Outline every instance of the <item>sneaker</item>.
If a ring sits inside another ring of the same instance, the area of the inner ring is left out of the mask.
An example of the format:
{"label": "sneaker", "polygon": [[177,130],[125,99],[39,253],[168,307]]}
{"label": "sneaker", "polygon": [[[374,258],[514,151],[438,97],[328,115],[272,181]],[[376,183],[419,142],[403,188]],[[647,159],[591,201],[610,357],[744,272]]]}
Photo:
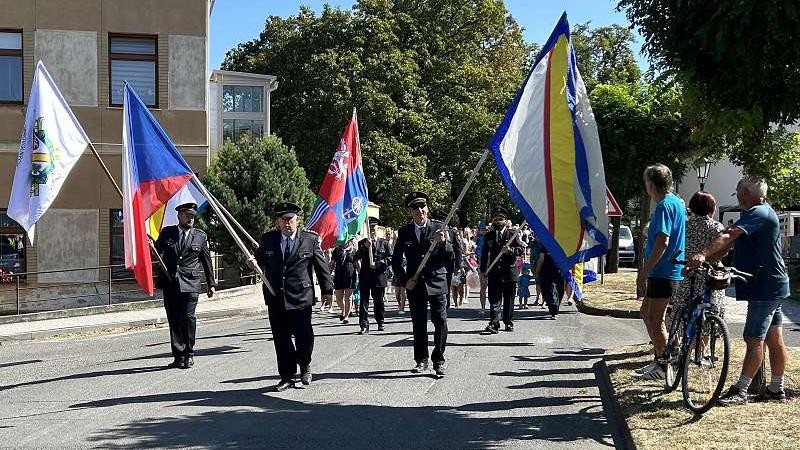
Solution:
{"label": "sneaker", "polygon": [[416,366],[410,371],[413,373],[422,373],[428,371],[428,369],[429,365],[427,360],[417,362]]}
{"label": "sneaker", "polygon": [[772,392],[768,387],[752,399],[755,402],[767,402],[774,401],[783,403],[787,401],[785,390],[781,390],[777,392]]}
{"label": "sneaker", "polygon": [[650,370],[654,370],[657,365],[658,364],[654,361],[649,364],[643,367],[634,370],[635,374],[640,375],[652,371]]}
{"label": "sneaker", "polygon": [[639,375],[639,380],[664,380],[666,376],[664,369],[660,365],[656,364],[654,368],[647,372],[645,372]]}
{"label": "sneaker", "polygon": [[748,400],[747,393],[742,391],[734,385],[730,387],[728,391],[717,400],[717,404],[720,406],[725,406],[742,405],[747,404]]}

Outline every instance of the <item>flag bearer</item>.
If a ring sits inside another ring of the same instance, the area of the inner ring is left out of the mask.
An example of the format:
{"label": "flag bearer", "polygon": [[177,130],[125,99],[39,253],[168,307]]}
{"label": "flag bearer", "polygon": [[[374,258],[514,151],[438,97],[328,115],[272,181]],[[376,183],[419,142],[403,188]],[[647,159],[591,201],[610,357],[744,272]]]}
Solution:
{"label": "flag bearer", "polygon": [[385,297],[385,292],[388,281],[387,276],[387,270],[391,262],[391,252],[388,240],[381,238],[377,236],[377,227],[380,223],[379,219],[369,216],[369,238],[365,238],[360,241],[356,255],[357,263],[359,270],[360,295],[359,314],[360,334],[367,334],[369,330],[369,320],[368,316],[370,296],[374,302],[374,315],[379,331],[384,331]]}
{"label": "flag bearer", "polygon": [[[513,318],[513,311],[518,275],[515,265],[517,257],[524,255],[524,248],[519,239],[511,240],[513,232],[508,225],[508,213],[503,207],[497,207],[492,210],[493,229],[486,234],[481,256],[480,271],[483,278],[487,279],[488,289],[488,297],[490,304],[490,321],[486,328],[487,332],[495,334],[499,332],[501,313],[506,332],[514,331]],[[495,265],[488,271],[488,267],[501,255]]]}
{"label": "flag bearer", "polygon": [[198,300],[198,294],[201,290],[201,269],[207,282],[207,295],[210,299],[214,295],[216,284],[205,232],[193,227],[198,206],[194,203],[185,203],[176,207],[179,225],[163,227],[154,246],[160,254],[169,273],[169,277],[163,272],[159,273],[157,285],[163,290],[165,308],[169,325],[172,354],[175,359],[167,367],[187,369],[194,365],[193,359],[196,330],[196,319],[195,312]]}

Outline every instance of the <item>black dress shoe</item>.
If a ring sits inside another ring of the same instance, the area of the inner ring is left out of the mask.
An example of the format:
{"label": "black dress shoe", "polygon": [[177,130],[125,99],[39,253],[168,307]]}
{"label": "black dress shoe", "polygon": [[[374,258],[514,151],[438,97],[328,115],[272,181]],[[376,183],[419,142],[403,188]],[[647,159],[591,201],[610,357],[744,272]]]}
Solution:
{"label": "black dress shoe", "polygon": [[412,373],[422,373],[428,371],[428,362],[429,361],[425,360],[423,361],[417,362],[416,366],[412,369]]}
{"label": "black dress shoe", "polygon": [[295,383],[291,380],[281,380],[274,388],[275,392],[281,392],[293,387]]}
{"label": "black dress shoe", "polygon": [[310,385],[311,382],[313,377],[309,367],[309,369],[301,373],[301,384],[306,386]]}
{"label": "black dress shoe", "polygon": [[170,364],[165,367],[169,368],[180,368],[181,364],[181,358],[175,358]]}
{"label": "black dress shoe", "polygon": [[188,365],[187,358],[183,357],[185,358],[181,358],[181,361],[179,367],[181,369],[188,369],[191,367]]}
{"label": "black dress shoe", "polygon": [[488,333],[494,334],[498,334],[498,329],[493,326],[491,324],[487,326],[484,331]]}
{"label": "black dress shoe", "polygon": [[357,333],[360,335],[364,335],[369,334],[369,329],[367,328],[361,328],[361,330]]}
{"label": "black dress shoe", "polygon": [[379,330],[377,331],[385,331],[385,328],[383,324],[379,324],[377,329]]}
{"label": "black dress shoe", "polygon": [[514,327],[513,324],[507,324],[505,327],[505,331],[508,332],[512,332],[514,331]]}
{"label": "black dress shoe", "polygon": [[185,365],[189,368],[193,367],[194,365],[193,357],[191,356],[190,356],[185,359]]}
{"label": "black dress shoe", "polygon": [[446,374],[446,370],[444,362],[440,362],[442,363],[435,363],[434,366],[433,365],[436,376],[440,378],[444,377]]}

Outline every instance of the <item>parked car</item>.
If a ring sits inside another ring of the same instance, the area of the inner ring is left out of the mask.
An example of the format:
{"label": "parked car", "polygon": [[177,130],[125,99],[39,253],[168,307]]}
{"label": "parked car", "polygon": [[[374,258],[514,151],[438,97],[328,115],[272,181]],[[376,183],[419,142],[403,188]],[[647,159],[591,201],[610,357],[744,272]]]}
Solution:
{"label": "parked car", "polygon": [[624,225],[620,225],[619,234],[619,261],[620,265],[624,264],[631,265],[635,264],[635,248],[633,236],[630,228]]}

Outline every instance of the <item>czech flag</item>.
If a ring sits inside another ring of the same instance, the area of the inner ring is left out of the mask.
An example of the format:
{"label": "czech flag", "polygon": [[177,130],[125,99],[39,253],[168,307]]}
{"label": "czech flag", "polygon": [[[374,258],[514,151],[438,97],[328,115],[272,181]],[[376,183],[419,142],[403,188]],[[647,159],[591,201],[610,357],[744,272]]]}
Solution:
{"label": "czech flag", "polygon": [[126,83],[124,92],[123,115],[123,151],[122,158],[124,247],[126,268],[131,269],[138,284],[145,293],[152,296],[154,290],[151,257],[145,221],[191,180],[193,172],[175,146],[131,86]]}
{"label": "czech flag", "polygon": [[367,217],[368,197],[367,186],[362,165],[356,110],[354,108],[351,120],[347,123],[317,198],[307,227],[320,234],[322,239],[321,248],[327,249],[344,243],[361,232]]}
{"label": "czech flag", "polygon": [[606,253],[608,246],[608,219],[606,211],[606,187],[602,157],[596,124],[584,83],[578,70],[570,36],[569,24],[565,12],[543,48],[490,143],[500,173],[514,200],[564,276],[572,285],[578,297],[580,292],[571,274],[573,265]]}

